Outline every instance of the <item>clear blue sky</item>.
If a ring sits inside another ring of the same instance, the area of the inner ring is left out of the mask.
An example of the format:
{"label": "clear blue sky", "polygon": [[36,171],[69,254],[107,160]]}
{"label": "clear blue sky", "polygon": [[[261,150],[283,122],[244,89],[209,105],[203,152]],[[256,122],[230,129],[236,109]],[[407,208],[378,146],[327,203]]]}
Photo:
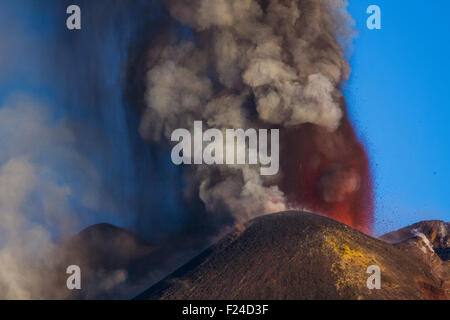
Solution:
{"label": "clear blue sky", "polygon": [[[356,123],[359,132],[369,149],[376,185],[377,214],[376,219],[376,232],[380,233],[425,219],[435,219],[450,220],[450,150],[449,146],[450,130],[450,89],[449,85],[450,65],[450,26],[448,19],[450,8],[450,1],[438,0],[427,2],[416,0],[350,0],[349,10],[356,21],[356,25],[359,35],[355,40],[351,59],[352,73],[350,81],[346,86],[346,92],[352,117]],[[369,30],[366,26],[366,8],[373,3],[381,7],[382,19],[382,30]]]}

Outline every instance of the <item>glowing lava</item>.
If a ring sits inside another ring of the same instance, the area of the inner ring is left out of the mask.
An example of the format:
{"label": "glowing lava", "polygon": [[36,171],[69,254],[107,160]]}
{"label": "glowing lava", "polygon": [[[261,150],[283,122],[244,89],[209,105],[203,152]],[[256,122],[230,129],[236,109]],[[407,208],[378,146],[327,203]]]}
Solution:
{"label": "glowing lava", "polygon": [[370,171],[369,161],[364,147],[358,139],[347,115],[345,115],[340,126],[336,131],[332,132],[314,125],[304,125],[287,133],[283,139],[287,142],[283,147],[282,154],[286,154],[290,157],[284,157],[282,165],[289,174],[283,177],[282,188],[292,201],[301,205],[306,209],[332,218],[366,233],[371,233],[373,229],[374,206],[373,201],[373,186]]}

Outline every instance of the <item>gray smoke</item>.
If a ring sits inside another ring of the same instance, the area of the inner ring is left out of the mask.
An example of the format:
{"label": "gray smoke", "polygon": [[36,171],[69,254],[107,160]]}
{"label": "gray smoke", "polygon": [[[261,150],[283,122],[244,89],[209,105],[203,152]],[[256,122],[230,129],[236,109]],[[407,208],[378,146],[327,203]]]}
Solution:
{"label": "gray smoke", "polygon": [[[290,128],[308,123],[323,127],[332,132],[338,128],[344,112],[337,101],[341,95],[338,86],[349,75],[349,66],[344,57],[343,50],[337,39],[346,39],[350,34],[351,18],[346,10],[347,0],[265,0],[168,0],[167,6],[172,18],[194,30],[193,39],[181,39],[168,29],[149,50],[146,63],[142,67],[148,69],[146,80],[146,108],[141,119],[140,132],[145,138],[153,142],[168,144],[173,130],[180,128],[192,129],[194,120],[202,120],[207,128]],[[208,211],[231,213],[237,222],[242,222],[255,216],[282,210],[296,205],[289,203],[277,184],[285,172],[280,171],[277,177],[262,177],[254,166],[221,166],[196,166],[188,169],[190,194],[192,190],[197,190]]]}

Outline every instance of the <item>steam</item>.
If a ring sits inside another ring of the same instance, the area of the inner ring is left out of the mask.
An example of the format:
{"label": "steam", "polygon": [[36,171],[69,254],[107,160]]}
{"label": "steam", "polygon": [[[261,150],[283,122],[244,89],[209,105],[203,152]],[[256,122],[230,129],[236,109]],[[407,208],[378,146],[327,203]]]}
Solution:
{"label": "steam", "polygon": [[[105,209],[114,205],[112,200],[102,193],[101,186],[97,172],[87,158],[76,150],[76,131],[63,119],[53,119],[49,107],[26,95],[18,94],[8,99],[0,109],[0,193],[0,285],[1,297],[7,299],[26,299],[56,296],[65,287],[61,285],[54,287],[57,276],[64,276],[64,268],[57,272],[59,257],[50,254],[56,248],[54,240],[79,230],[79,212],[73,212],[73,206],[87,210]],[[77,178],[66,179],[67,172],[71,172]],[[77,187],[77,183],[83,185],[82,190]]]}
{"label": "steam", "polygon": [[425,234],[421,232],[417,229],[412,229],[411,232],[413,235],[421,239],[423,243],[426,246],[421,246],[421,250],[425,253],[427,253],[427,249],[430,251],[428,252],[434,253],[434,249],[433,246],[430,241],[426,236]]}
{"label": "steam", "polygon": [[[349,75],[349,67],[336,37],[346,38],[351,32],[346,28],[352,21],[346,10],[347,1],[333,0],[308,0],[294,1],[272,0],[265,1],[249,0],[168,0],[167,5],[171,17],[194,31],[193,40],[180,39],[168,27],[164,34],[153,44],[147,55],[146,67],[146,106],[141,119],[140,132],[147,139],[155,143],[169,144],[171,132],[179,128],[192,129],[194,120],[201,120],[210,128],[259,128],[272,127],[288,130],[306,124],[312,124],[332,133],[339,128],[344,112],[340,99],[339,85]],[[187,182],[190,189],[196,190],[208,211],[229,214],[239,223],[259,215],[287,209],[300,205],[290,199],[280,187],[285,176],[291,174],[285,170],[274,178],[262,177],[254,166],[222,166],[199,166],[189,169]],[[346,168],[323,179],[324,189],[323,196],[326,201],[340,201],[359,188],[361,178],[355,170]],[[346,180],[343,187],[337,189],[335,180]]]}
{"label": "steam", "polygon": [[[129,119],[121,97],[117,74],[120,63],[112,59],[126,50],[119,45],[132,30],[127,28],[148,19],[148,15],[141,15],[142,9],[151,7],[150,1],[77,1],[80,7],[96,14],[86,14],[83,18],[86,28],[79,32],[69,32],[65,27],[65,11],[72,1],[63,0],[56,2],[26,2],[19,5],[12,1],[5,1],[0,4],[0,33],[2,40],[0,56],[0,82],[2,86],[0,97],[0,262],[0,299],[65,298],[68,293],[65,282],[67,264],[60,266],[63,256],[70,254],[70,263],[79,263],[79,251],[54,255],[62,239],[69,238],[84,226],[102,222],[111,222],[128,225],[137,215],[136,206],[145,211],[149,195],[135,196],[137,187],[149,185],[140,182],[147,178],[145,170],[134,169],[146,160],[142,157],[132,163],[134,149],[140,139],[137,133],[131,136],[128,131]],[[134,170],[139,171],[142,178],[135,178]],[[115,25],[123,26],[126,31],[116,30]],[[51,98],[53,103],[41,102]],[[22,93],[13,95],[19,89]]]}

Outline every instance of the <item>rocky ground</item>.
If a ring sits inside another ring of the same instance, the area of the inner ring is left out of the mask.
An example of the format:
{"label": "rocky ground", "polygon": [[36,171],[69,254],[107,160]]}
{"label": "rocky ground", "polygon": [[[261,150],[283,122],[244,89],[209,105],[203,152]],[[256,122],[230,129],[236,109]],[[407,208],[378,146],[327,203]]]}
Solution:
{"label": "rocky ground", "polygon": [[[378,239],[363,234],[343,224],[321,216],[303,212],[285,212],[258,218],[235,231],[172,274],[137,297],[137,299],[450,299],[450,264],[448,260],[449,240],[449,224],[437,221],[423,222],[386,235]],[[381,268],[381,290],[368,290],[367,285],[367,268],[373,264]]]}

